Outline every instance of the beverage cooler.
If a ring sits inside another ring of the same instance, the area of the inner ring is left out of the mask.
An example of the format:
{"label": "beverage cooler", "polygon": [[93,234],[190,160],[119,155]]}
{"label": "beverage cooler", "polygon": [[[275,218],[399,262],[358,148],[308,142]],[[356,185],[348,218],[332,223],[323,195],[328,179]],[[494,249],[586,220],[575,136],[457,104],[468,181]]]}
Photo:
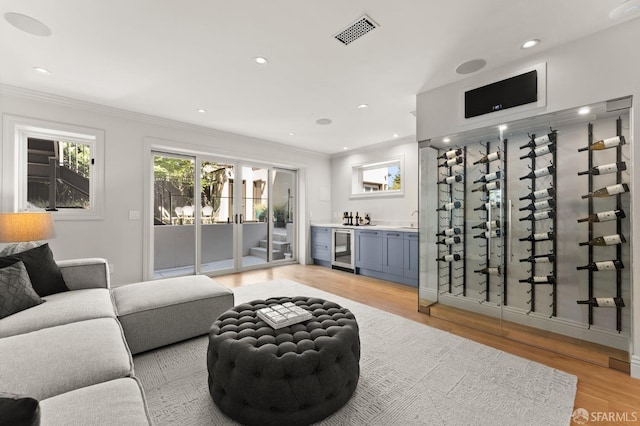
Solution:
{"label": "beverage cooler", "polygon": [[630,235],[630,171],[629,108],[615,109],[605,102],[580,110],[576,109],[534,117],[420,142],[420,157],[421,271],[419,293],[421,309],[435,302],[490,317],[474,325],[507,334],[505,324],[520,324],[628,351],[630,324],[630,247],[626,237]]}

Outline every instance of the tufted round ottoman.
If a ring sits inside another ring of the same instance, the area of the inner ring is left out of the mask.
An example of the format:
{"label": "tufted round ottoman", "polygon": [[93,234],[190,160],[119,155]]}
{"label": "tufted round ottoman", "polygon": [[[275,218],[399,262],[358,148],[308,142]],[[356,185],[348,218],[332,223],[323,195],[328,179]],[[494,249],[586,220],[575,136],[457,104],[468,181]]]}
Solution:
{"label": "tufted round ottoman", "polygon": [[[207,361],[210,395],[224,414],[246,425],[306,425],[319,421],[336,411],[348,401],[356,388],[359,376],[360,343],[356,319],[350,311],[332,302],[317,298],[299,297],[283,297],[254,301],[236,306],[219,316],[210,329]],[[259,309],[284,302],[291,302],[310,311],[314,316],[310,320],[276,330],[257,317],[255,312]]]}

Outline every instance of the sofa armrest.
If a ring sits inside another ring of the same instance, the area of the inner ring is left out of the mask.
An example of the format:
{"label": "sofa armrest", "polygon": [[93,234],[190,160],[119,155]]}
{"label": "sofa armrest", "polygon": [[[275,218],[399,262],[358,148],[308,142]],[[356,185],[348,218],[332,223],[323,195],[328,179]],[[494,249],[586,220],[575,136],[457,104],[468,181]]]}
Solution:
{"label": "sofa armrest", "polygon": [[81,258],[83,259],[62,260],[56,262],[61,270],[64,279],[67,286],[70,290],[74,290],[94,288],[110,288],[110,280],[107,260],[99,258]]}

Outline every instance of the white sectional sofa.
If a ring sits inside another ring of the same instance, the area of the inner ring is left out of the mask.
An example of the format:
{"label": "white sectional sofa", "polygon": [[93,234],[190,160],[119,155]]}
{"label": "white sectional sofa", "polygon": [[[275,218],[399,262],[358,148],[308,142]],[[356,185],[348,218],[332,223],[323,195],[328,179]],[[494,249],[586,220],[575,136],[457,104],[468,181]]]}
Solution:
{"label": "white sectional sofa", "polygon": [[[39,403],[41,425],[124,425],[131,426],[151,424],[142,387],[135,377],[132,356],[118,314],[114,293],[110,287],[107,263],[102,259],[83,259],[57,262],[69,290],[43,297],[44,303],[0,319],[0,392],[24,395],[35,398]],[[182,291],[174,291],[175,304],[160,290],[159,302],[155,302],[154,287],[146,283],[130,284],[122,287],[139,286],[146,288],[144,293],[120,290],[120,298],[126,302],[129,317],[133,314],[131,306],[138,306],[146,320],[142,324],[142,334],[133,321],[129,326],[136,346],[141,346],[136,340],[145,339],[152,335],[155,346],[144,345],[145,350],[208,332],[200,324],[178,334],[166,332],[162,323],[157,324],[156,331],[150,329],[149,315],[161,318],[169,308],[174,315],[180,315],[180,310],[193,311],[191,303],[199,304],[199,311],[215,317],[233,305],[233,293],[209,278],[193,276],[161,283],[158,288],[185,285]],[[125,296],[129,293],[134,294],[129,298],[145,299],[132,301]],[[193,292],[189,286],[198,288]]]}

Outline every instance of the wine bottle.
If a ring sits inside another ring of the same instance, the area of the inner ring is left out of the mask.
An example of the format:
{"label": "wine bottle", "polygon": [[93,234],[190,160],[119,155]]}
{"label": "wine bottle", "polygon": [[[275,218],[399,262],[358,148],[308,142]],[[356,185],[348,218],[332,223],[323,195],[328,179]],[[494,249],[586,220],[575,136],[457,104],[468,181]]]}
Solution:
{"label": "wine bottle", "polygon": [[436,259],[436,261],[447,262],[457,261],[461,260],[461,258],[460,254],[449,254],[442,257]]}
{"label": "wine bottle", "polygon": [[526,258],[524,258],[520,259],[520,262],[541,263],[552,263],[555,259],[555,255],[553,254],[543,254],[541,255],[533,255]]}
{"label": "wine bottle", "polygon": [[555,189],[553,188],[547,188],[549,189],[545,189],[532,192],[524,197],[520,197],[519,200],[523,200],[527,199],[532,200],[538,200],[549,197],[553,197],[555,194]]}
{"label": "wine bottle", "polygon": [[549,231],[549,232],[536,233],[523,238],[520,238],[519,241],[545,241],[552,240],[555,236],[554,232],[553,231]]}
{"label": "wine bottle", "polygon": [[461,242],[462,242],[462,238],[459,236],[455,236],[447,238],[437,242],[436,244],[443,245],[448,245],[457,244]]}
{"label": "wine bottle", "polygon": [[450,176],[449,176],[438,182],[436,183],[441,184],[452,184],[457,182],[461,182],[463,179],[463,175],[459,174],[458,175]]}
{"label": "wine bottle", "polygon": [[523,156],[520,157],[520,159],[531,158],[542,156],[555,151],[555,144],[550,144],[535,149],[531,151],[527,154]]}
{"label": "wine bottle", "polygon": [[592,297],[586,300],[578,300],[576,304],[586,304],[595,307],[606,307],[621,308],[625,306],[623,299],[618,297],[614,297],[600,298]]}
{"label": "wine bottle", "polygon": [[543,168],[533,170],[528,174],[526,176],[520,177],[520,180],[537,178],[549,175],[553,173],[556,167],[552,166],[548,166]]}
{"label": "wine bottle", "polygon": [[496,238],[500,237],[501,233],[500,229],[490,231],[486,231],[480,234],[474,236],[473,238],[482,238],[486,239],[489,238]]}
{"label": "wine bottle", "polygon": [[488,275],[501,275],[501,270],[500,266],[496,267],[486,267],[478,270],[474,270],[474,273],[478,273]]}
{"label": "wine bottle", "polygon": [[436,234],[436,236],[451,236],[460,234],[461,232],[460,228],[456,227],[452,228],[446,229]]}
{"label": "wine bottle", "polygon": [[530,220],[530,221],[537,220],[551,219],[555,217],[555,212],[551,210],[547,211],[543,211],[529,214],[527,217],[522,218],[518,219],[521,221]]}
{"label": "wine bottle", "polygon": [[497,171],[489,174],[484,175],[480,178],[473,182],[475,185],[475,183],[486,182],[490,182],[494,180],[500,179],[501,173],[501,171]]}
{"label": "wine bottle", "polygon": [[580,242],[578,246],[588,246],[586,245],[595,246],[605,246],[616,245],[621,244],[627,242],[624,236],[620,234],[612,234],[614,235],[600,236],[595,238],[587,242]]}
{"label": "wine bottle", "polygon": [[501,158],[501,154],[499,151],[497,152],[490,153],[482,157],[478,160],[473,163],[473,165],[481,164],[485,164],[499,159]]}
{"label": "wine bottle", "polygon": [[519,209],[519,211],[532,210],[541,210],[550,208],[554,208],[556,204],[554,200],[550,199],[551,200],[546,200],[542,201],[534,202],[526,206]]}
{"label": "wine bottle", "polygon": [[472,189],[471,192],[485,191],[489,191],[500,188],[500,181],[495,181],[488,183],[484,184],[479,187]]}
{"label": "wine bottle", "polygon": [[623,210],[611,210],[608,211],[592,214],[585,218],[578,219],[577,222],[603,222],[625,218],[626,216]]}
{"label": "wine bottle", "polygon": [[475,211],[487,210],[491,208],[493,208],[500,207],[500,203],[496,201],[493,201],[482,204],[481,206],[480,206],[473,209]]}
{"label": "wine bottle", "polygon": [[551,275],[546,275],[548,276],[533,276],[529,278],[525,279],[521,279],[518,281],[522,283],[539,284],[553,284],[556,282],[555,277]]}
{"label": "wine bottle", "polygon": [[500,220],[494,220],[492,221],[488,221],[471,227],[471,229],[487,229],[491,230],[496,228],[500,228]]}
{"label": "wine bottle", "polygon": [[457,157],[450,159],[439,165],[438,167],[450,167],[463,163],[464,160],[463,157]]}
{"label": "wine bottle", "polygon": [[617,162],[613,163],[592,167],[590,170],[579,172],[578,171],[578,175],[600,175],[604,174],[613,173],[626,170],[626,162]]}
{"label": "wine bottle", "polygon": [[551,133],[534,138],[530,138],[530,141],[526,144],[520,147],[520,149],[529,148],[535,148],[535,147],[551,143],[555,143],[557,138],[557,131],[552,131]]}
{"label": "wine bottle", "polygon": [[582,195],[582,199],[585,199],[595,197],[601,198],[623,193],[629,192],[629,186],[625,183],[621,183],[623,184],[618,184],[598,189],[592,193],[586,194],[587,195]]}
{"label": "wine bottle", "polygon": [[459,201],[455,201],[453,202],[447,203],[441,206],[440,208],[436,209],[436,211],[449,211],[451,210],[460,208],[462,205],[463,204]]}
{"label": "wine bottle", "polygon": [[592,262],[587,265],[578,267],[575,269],[580,270],[602,271],[609,270],[617,270],[624,269],[623,263],[619,260],[611,260],[607,261]]}
{"label": "wine bottle", "polygon": [[455,157],[460,156],[462,153],[462,149],[453,149],[455,150],[450,150],[439,156],[438,159],[451,159]]}
{"label": "wine bottle", "polygon": [[578,149],[578,152],[589,150],[602,150],[614,147],[625,144],[625,139],[622,135],[613,137],[597,141],[586,147]]}

